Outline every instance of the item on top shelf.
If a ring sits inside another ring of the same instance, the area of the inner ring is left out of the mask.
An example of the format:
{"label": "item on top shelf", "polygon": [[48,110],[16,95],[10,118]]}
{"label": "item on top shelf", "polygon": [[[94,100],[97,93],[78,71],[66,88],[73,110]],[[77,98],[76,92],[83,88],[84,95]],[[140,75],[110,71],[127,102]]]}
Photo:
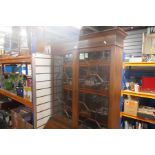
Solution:
{"label": "item on top shelf", "polygon": [[129,62],[142,62],[142,57],[131,57],[129,60]]}
{"label": "item on top shelf", "polygon": [[139,108],[139,102],[136,100],[129,99],[125,99],[124,102],[124,112],[128,114],[130,114],[136,116],[137,116],[138,106]]}
{"label": "item on top shelf", "polygon": [[24,87],[24,98],[30,101],[32,101],[32,88],[30,87]]}
{"label": "item on top shelf", "polygon": [[140,107],[139,108],[137,114],[137,116],[144,118],[151,119],[155,120],[155,108],[154,107],[142,106]]}
{"label": "item on top shelf", "polygon": [[142,50],[143,55],[144,54],[155,54],[155,33],[150,33],[152,34],[148,34],[144,35],[143,52]]}
{"label": "item on top shelf", "polygon": [[145,62],[155,62],[155,54],[143,54],[142,61]]}
{"label": "item on top shelf", "polygon": [[147,91],[151,91],[149,92],[154,91],[155,91],[155,77],[142,77],[142,90]]}
{"label": "item on top shelf", "polygon": [[45,49],[45,42],[42,40],[38,40],[37,45],[37,52],[42,53],[44,53]]}

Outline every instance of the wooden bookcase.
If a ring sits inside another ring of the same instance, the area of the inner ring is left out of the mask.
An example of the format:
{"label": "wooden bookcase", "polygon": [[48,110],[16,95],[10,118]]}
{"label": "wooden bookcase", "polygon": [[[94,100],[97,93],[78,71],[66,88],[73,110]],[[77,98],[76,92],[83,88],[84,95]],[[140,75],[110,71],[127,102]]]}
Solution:
{"label": "wooden bookcase", "polygon": [[[120,107],[121,85],[122,65],[122,61],[123,41],[127,34],[120,28],[115,29],[107,30],[99,33],[95,33],[86,35],[80,37],[77,48],[69,50],[68,54],[65,55],[66,60],[64,64],[64,71],[70,68],[70,75],[69,80],[65,81],[64,79],[64,93],[71,93],[70,99],[71,105],[66,106],[68,111],[71,113],[72,123],[72,128],[94,128],[93,126],[80,122],[84,120],[84,122],[88,120],[89,123],[92,122],[99,126],[96,128],[119,128],[120,120]],[[93,78],[98,80],[101,82],[97,83],[91,81]],[[64,95],[64,100],[66,100],[66,105],[69,104]],[[84,105],[85,109],[82,108]],[[70,58],[70,61],[67,59]]]}

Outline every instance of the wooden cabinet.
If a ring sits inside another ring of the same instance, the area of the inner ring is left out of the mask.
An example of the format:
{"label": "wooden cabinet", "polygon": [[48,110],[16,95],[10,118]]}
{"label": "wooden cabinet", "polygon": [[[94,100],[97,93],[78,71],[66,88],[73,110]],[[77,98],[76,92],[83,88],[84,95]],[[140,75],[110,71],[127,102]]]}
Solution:
{"label": "wooden cabinet", "polygon": [[120,104],[121,86],[122,64],[123,40],[125,38],[126,34],[122,29],[118,28],[117,29],[107,30],[99,33],[95,33],[79,37],[81,38],[76,49],[72,49],[69,53],[65,55],[64,64],[64,73],[65,77],[64,82],[64,102],[65,112],[69,112],[68,113],[72,119],[72,127],[75,128],[119,128],[120,120]]}

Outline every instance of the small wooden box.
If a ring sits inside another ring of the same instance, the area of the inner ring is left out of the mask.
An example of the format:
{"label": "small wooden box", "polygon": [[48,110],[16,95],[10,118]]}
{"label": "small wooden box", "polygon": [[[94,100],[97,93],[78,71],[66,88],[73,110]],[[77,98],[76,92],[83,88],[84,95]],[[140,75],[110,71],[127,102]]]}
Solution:
{"label": "small wooden box", "polygon": [[133,116],[137,116],[138,106],[139,108],[139,102],[135,100],[124,100],[124,112],[128,114],[135,115]]}

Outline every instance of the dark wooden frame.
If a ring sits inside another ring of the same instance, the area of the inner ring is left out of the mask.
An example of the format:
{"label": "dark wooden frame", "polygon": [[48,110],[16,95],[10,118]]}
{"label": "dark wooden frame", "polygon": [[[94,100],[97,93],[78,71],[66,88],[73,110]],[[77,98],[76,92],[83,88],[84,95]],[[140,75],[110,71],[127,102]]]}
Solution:
{"label": "dark wooden frame", "polygon": [[[122,29],[118,28],[111,30],[107,30],[103,32],[90,34],[90,35],[81,36],[77,50],[73,50],[73,60],[72,67],[73,71],[72,80],[73,83],[72,88],[72,116],[72,127],[74,128],[78,128],[79,113],[78,106],[79,86],[78,81],[77,83],[79,76],[79,52],[77,51],[83,50],[90,51],[90,52],[94,49],[107,49],[105,48],[111,49],[111,53],[110,72],[110,78],[109,99],[109,103],[108,124],[108,128],[116,129],[119,128],[120,122],[120,101],[121,91],[122,71],[122,63],[123,41],[127,34]],[[112,40],[113,39],[111,44],[105,45],[103,43],[104,39],[109,36],[112,36]]]}

